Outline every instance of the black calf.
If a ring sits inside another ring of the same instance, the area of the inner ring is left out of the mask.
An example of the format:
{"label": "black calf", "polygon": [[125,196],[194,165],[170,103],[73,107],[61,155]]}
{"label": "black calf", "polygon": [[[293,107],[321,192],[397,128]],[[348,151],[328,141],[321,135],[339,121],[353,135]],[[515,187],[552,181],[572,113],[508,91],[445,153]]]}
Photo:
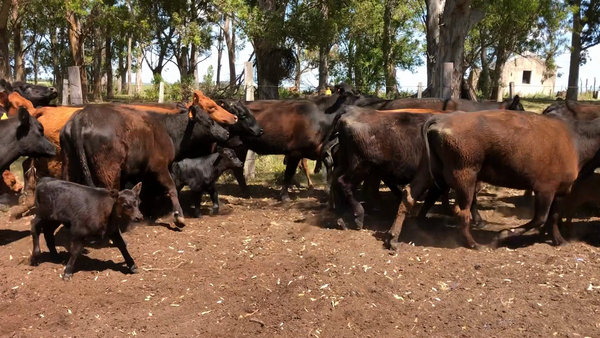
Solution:
{"label": "black calf", "polygon": [[219,214],[219,207],[218,194],[215,187],[216,182],[225,170],[239,168],[243,167],[243,163],[236,157],[235,153],[232,149],[219,147],[216,153],[203,157],[192,159],[186,159],[172,164],[172,176],[178,191],[182,189],[184,185],[188,185],[193,194],[196,217],[201,217],[200,206],[203,192],[209,192],[213,205],[213,215]]}
{"label": "black calf", "polygon": [[138,208],[140,202],[139,195],[141,188],[141,182],[131,189],[119,191],[100,188],[93,188],[69,182],[46,177],[41,179],[36,187],[35,196],[36,216],[31,222],[31,233],[33,240],[33,251],[30,261],[30,265],[37,265],[37,258],[40,254],[39,235],[43,231],[49,251],[54,257],[58,256],[54,242],[54,232],[61,224],[70,229],[72,237],[71,256],[65,268],[63,277],[66,281],[72,277],[75,261],[82,251],[84,246],[84,240],[89,237],[104,237],[108,235],[120,250],[128,266],[131,273],[137,273],[137,268],[127,249],[121,234],[121,227],[127,225],[131,220],[138,221],[144,219]]}

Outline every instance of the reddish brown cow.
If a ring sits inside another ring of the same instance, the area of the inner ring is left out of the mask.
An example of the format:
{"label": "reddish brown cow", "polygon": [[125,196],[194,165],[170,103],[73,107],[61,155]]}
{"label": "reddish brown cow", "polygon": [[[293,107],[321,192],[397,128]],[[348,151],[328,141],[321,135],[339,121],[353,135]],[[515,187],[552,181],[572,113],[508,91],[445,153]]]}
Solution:
{"label": "reddish brown cow", "polygon": [[105,104],[101,105],[90,105],[73,115],[60,132],[60,143],[63,150],[64,178],[91,186],[119,189],[122,184],[128,181],[135,182],[147,180],[161,187],[171,199],[175,224],[179,226],[185,226],[183,214],[169,169],[172,162],[184,158],[197,147],[217,141],[226,141],[229,137],[229,133],[210,118],[208,114],[195,105],[191,106],[188,114],[163,114],[148,112],[141,112],[115,105]]}
{"label": "reddish brown cow", "polygon": [[436,186],[453,188],[457,193],[455,212],[462,233],[466,239],[468,247],[478,249],[485,248],[472,238],[469,227],[471,216],[470,211],[477,181],[483,181],[494,185],[518,189],[532,189],[535,193],[535,215],[532,221],[516,229],[515,233],[503,232],[501,237],[512,236],[546,224],[547,230],[551,235],[555,245],[566,244],[558,229],[558,215],[560,201],[568,194],[580,168],[593,158],[600,147],[600,118],[586,123],[559,117],[551,117],[528,112],[515,112],[498,110],[467,113],[460,112],[434,116],[424,124],[422,130],[426,148],[426,154],[415,177],[405,191],[394,225],[390,231],[390,247],[396,248],[406,213],[414,207],[415,200],[427,190]]}
{"label": "reddish brown cow", "polygon": [[582,179],[578,178],[575,182],[568,197],[564,201],[561,207],[561,222],[563,217],[566,219],[565,227],[560,227],[564,230],[568,230],[570,228],[572,219],[579,207],[585,204],[592,204],[595,206],[600,206],[600,174],[594,174]]}

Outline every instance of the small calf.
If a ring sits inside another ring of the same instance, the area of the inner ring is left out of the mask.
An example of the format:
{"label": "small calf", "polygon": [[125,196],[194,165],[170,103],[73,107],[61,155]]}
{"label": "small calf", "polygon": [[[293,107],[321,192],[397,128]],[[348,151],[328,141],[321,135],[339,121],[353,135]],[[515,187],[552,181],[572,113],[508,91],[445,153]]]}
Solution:
{"label": "small calf", "polygon": [[201,217],[200,206],[203,192],[209,192],[213,204],[213,215],[219,214],[219,207],[218,194],[215,188],[216,182],[223,172],[229,169],[242,168],[244,164],[237,158],[235,153],[232,149],[217,147],[217,152],[207,156],[193,159],[185,159],[181,161],[173,163],[171,173],[178,192],[182,189],[184,185],[188,185],[193,194],[195,210],[195,214],[197,218]]}
{"label": "small calf", "polygon": [[37,259],[40,253],[39,236],[43,230],[48,248],[53,257],[58,257],[54,242],[54,232],[61,224],[70,229],[72,237],[72,243],[70,251],[71,256],[65,268],[63,277],[66,281],[72,277],[75,261],[84,248],[84,240],[89,237],[104,237],[108,235],[120,250],[126,262],[131,273],[137,273],[137,268],[127,249],[121,234],[120,227],[125,226],[131,221],[140,221],[144,218],[139,210],[141,182],[132,188],[120,191],[95,188],[47,177],[41,179],[37,185],[35,193],[35,202],[36,212],[35,217],[31,222],[31,233],[33,240],[33,251],[30,261],[30,265],[38,265]]}

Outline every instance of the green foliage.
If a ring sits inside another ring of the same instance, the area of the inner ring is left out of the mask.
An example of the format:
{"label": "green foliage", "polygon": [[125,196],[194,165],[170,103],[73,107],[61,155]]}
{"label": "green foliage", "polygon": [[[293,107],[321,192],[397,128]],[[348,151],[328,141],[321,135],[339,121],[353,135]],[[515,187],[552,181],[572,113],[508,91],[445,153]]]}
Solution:
{"label": "green foliage", "polygon": [[[374,93],[385,87],[385,82],[382,44],[384,31],[383,26],[384,0],[371,0],[365,1],[351,0],[345,21],[346,25],[341,31],[340,43],[334,49],[334,56],[331,61],[333,78],[337,81],[345,81],[352,83],[363,92]],[[415,67],[422,64],[423,60],[419,56],[423,46],[415,34],[419,23],[418,11],[407,3],[399,2],[392,14],[392,32],[391,59],[394,66],[398,68],[411,70]]]}

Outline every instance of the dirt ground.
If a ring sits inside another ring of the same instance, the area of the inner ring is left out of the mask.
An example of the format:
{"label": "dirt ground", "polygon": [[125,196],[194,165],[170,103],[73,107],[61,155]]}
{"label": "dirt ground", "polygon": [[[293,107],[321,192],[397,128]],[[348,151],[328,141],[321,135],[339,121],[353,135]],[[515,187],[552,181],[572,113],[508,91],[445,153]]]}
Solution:
{"label": "dirt ground", "polygon": [[[129,249],[139,268],[138,275],[124,274],[125,266],[118,249],[103,241],[88,243],[87,249],[78,261],[73,279],[65,282],[61,278],[64,263],[50,262],[44,242],[42,262],[37,268],[28,265],[32,245],[29,233],[30,217],[10,223],[5,213],[0,216],[0,337],[119,337],[123,336],[164,337],[571,337],[600,337],[600,230],[597,219],[575,220],[573,234],[580,239],[565,247],[554,247],[531,235],[516,243],[488,252],[466,250],[451,218],[439,214],[439,206],[431,213],[428,221],[418,225],[410,218],[401,237],[405,243],[398,252],[387,251],[382,240],[393,221],[398,202],[390,193],[383,193],[382,211],[367,216],[364,231],[338,230],[331,215],[324,210],[322,190],[296,192],[294,202],[282,204],[275,199],[277,191],[269,187],[256,185],[251,187],[254,198],[248,200],[238,197],[239,189],[235,184],[221,187],[222,215],[191,219],[181,232],[166,226],[146,223],[133,226],[124,234]],[[529,201],[506,189],[488,189],[479,197],[482,213],[489,224],[483,231],[476,231],[476,238],[483,243],[490,242],[497,229],[525,223],[530,216]],[[57,244],[65,259],[69,234],[58,229]],[[203,206],[205,214],[211,209],[208,204]]]}

